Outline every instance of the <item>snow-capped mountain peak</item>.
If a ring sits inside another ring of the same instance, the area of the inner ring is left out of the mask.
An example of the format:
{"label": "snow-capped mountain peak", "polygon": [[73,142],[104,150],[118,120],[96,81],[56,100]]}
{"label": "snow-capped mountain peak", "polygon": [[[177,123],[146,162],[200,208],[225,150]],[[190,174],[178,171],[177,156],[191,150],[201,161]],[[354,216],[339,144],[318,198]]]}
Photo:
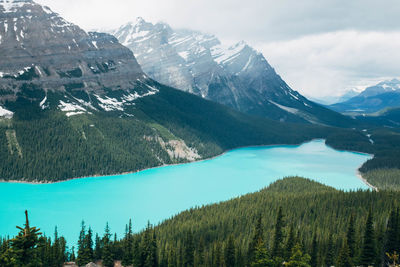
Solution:
{"label": "snow-capped mountain peak", "polygon": [[287,85],[269,64],[262,54],[243,41],[230,46],[223,44],[216,36],[186,29],[173,29],[166,23],[150,23],[139,17],[136,21],[124,25],[112,32],[124,45],[131,49],[145,73],[157,81],[168,85],[229,106],[247,113],[269,117],[280,120],[304,121],[318,123],[319,119],[307,113],[316,106]]}
{"label": "snow-capped mountain peak", "polygon": [[376,85],[368,87],[362,92],[361,92],[360,96],[366,97],[370,97],[376,95],[391,92],[400,92],[400,81],[397,79],[393,79],[391,80],[382,81]]}
{"label": "snow-capped mountain peak", "polygon": [[33,4],[33,1],[31,0],[0,0],[0,10],[5,13],[9,13],[13,12],[17,9],[22,7],[26,5]]}

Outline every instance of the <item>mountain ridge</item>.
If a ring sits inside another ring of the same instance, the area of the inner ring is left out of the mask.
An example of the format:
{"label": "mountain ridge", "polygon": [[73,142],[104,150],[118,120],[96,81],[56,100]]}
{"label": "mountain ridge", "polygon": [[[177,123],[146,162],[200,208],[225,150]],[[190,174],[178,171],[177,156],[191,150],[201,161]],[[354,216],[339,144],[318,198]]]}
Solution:
{"label": "mountain ridge", "polygon": [[71,24],[49,9],[29,0],[4,8],[4,2],[0,2],[0,35],[2,42],[0,46],[0,178],[7,180],[42,181],[56,181],[70,178],[112,174],[133,171],[167,164],[188,162],[217,155],[226,150],[240,146],[263,144],[284,143],[293,144],[328,135],[328,128],[293,125],[245,115],[221,105],[158,83],[144,73],[130,50],[119,43],[115,37],[104,33],[85,32],[76,25]]}
{"label": "mountain ridge", "polygon": [[132,50],[143,69],[150,77],[164,84],[198,95],[202,97],[228,106],[240,111],[253,115],[270,118],[275,120],[340,126],[344,125],[350,126],[354,121],[333,112],[307,99],[289,87],[275,71],[261,53],[251,47],[243,41],[231,46],[226,46],[221,43],[216,36],[186,29],[175,30],[165,23],[151,23],[139,18],[134,22],[130,22],[111,32],[123,44]]}
{"label": "mountain ridge", "polygon": [[393,79],[391,80],[383,81],[373,86],[368,87],[363,91],[357,95],[343,102],[337,103],[329,106],[329,108],[342,113],[369,114],[377,112],[386,108],[393,108],[400,107],[400,81],[397,79]]}

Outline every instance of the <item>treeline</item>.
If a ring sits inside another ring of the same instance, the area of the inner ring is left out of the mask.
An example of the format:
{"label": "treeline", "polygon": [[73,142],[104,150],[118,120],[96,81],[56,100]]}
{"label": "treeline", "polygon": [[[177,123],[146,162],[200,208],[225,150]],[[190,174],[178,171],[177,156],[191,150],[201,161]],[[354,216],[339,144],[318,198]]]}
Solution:
{"label": "treeline", "polygon": [[[400,193],[384,191],[380,192],[365,191],[349,192],[338,191],[314,182],[298,178],[291,178],[276,182],[264,190],[222,203],[186,211],[154,228],[150,223],[144,231],[134,234],[131,220],[126,227],[124,238],[118,239],[107,225],[103,236],[94,235],[91,229],[82,224],[77,249],[66,250],[65,240],[56,234],[53,240],[41,236],[36,229],[30,230],[28,221],[16,238],[2,241],[0,247],[0,266],[61,266],[62,261],[73,261],[81,266],[91,262],[101,262],[105,266],[113,266],[115,261],[121,261],[124,266],[283,266],[387,266],[394,263],[396,256],[400,250],[400,214],[399,205]],[[23,265],[27,262],[35,262],[39,265]]]}

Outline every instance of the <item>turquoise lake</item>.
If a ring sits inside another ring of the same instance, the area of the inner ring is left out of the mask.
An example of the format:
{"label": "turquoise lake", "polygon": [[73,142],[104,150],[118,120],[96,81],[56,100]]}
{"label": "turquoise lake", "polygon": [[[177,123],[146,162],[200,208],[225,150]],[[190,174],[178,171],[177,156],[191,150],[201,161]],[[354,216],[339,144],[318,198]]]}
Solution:
{"label": "turquoise lake", "polygon": [[38,184],[0,183],[0,236],[17,234],[15,226],[24,224],[24,210],[28,209],[32,225],[40,227],[47,235],[52,235],[56,225],[60,234],[66,237],[69,244],[77,242],[82,219],[96,232],[102,235],[106,222],[109,222],[112,232],[117,232],[119,237],[123,233],[127,222],[131,217],[136,231],[143,229],[148,221],[155,224],[191,207],[227,200],[251,192],[255,192],[284,177],[297,175],[310,178],[327,185],[344,190],[369,189],[356,175],[358,167],[372,157],[369,155],[335,150],[325,145],[324,140],[316,140],[297,146],[282,146],[252,147],[237,149],[210,160],[180,165],[161,167],[130,174],[70,180],[66,182],[51,184]]}

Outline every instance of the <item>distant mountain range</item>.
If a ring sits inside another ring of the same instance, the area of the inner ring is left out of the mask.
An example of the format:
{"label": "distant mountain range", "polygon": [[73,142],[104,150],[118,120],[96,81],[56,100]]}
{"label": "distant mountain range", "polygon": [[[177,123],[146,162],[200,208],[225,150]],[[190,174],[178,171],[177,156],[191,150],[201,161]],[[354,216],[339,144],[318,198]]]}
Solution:
{"label": "distant mountain range", "polygon": [[139,18],[134,22],[128,23],[111,32],[124,45],[131,49],[146,74],[159,82],[225,105],[246,113],[269,118],[280,121],[298,122],[342,126],[349,126],[354,123],[351,119],[344,117],[310,101],[297,92],[291,89],[269,64],[262,54],[248,45],[243,41],[231,46],[224,46],[215,36],[189,30],[176,30],[164,23],[152,24]]}
{"label": "distant mountain range", "polygon": [[[192,161],[219,154],[228,149],[240,146],[283,143],[290,144],[299,143],[309,139],[326,137],[333,130],[312,125],[294,125],[246,115],[221,105],[158,83],[142,71],[132,52],[111,35],[103,33],[87,33],[76,25],[68,22],[48,8],[29,0],[0,0],[0,179],[13,180],[60,180],[76,177],[121,173],[167,164]],[[274,101],[287,94],[287,101],[313,110],[316,106],[285,86],[271,101],[263,100],[280,111],[290,110],[286,116],[296,118],[297,109]],[[258,57],[242,68],[252,88],[250,68],[257,72],[258,63],[267,68],[268,64],[248,46],[241,44],[235,48]],[[214,75],[215,86],[231,82],[225,79],[221,65],[216,64]],[[200,82],[193,90],[209,95],[222,95],[217,87],[202,87]],[[269,67],[267,71],[273,76],[254,80],[267,84],[269,77],[284,87],[284,83]],[[237,99],[244,91],[234,95],[226,91],[233,104],[241,102]],[[221,54],[218,58],[221,64],[228,64],[230,60]],[[208,68],[204,68],[204,75],[208,77]],[[165,52],[165,48],[159,48],[161,53]],[[199,57],[203,52],[195,53]]]}
{"label": "distant mountain range", "polygon": [[337,103],[344,102],[360,94],[360,92],[354,89],[350,89],[352,90],[348,90],[347,92],[340,96],[337,102]]}
{"label": "distant mountain range", "polygon": [[367,88],[359,94],[343,102],[334,104],[329,106],[332,109],[339,112],[353,114],[368,114],[380,111],[387,108],[400,107],[400,81],[397,79],[393,79],[389,81],[384,81],[373,86]]}

